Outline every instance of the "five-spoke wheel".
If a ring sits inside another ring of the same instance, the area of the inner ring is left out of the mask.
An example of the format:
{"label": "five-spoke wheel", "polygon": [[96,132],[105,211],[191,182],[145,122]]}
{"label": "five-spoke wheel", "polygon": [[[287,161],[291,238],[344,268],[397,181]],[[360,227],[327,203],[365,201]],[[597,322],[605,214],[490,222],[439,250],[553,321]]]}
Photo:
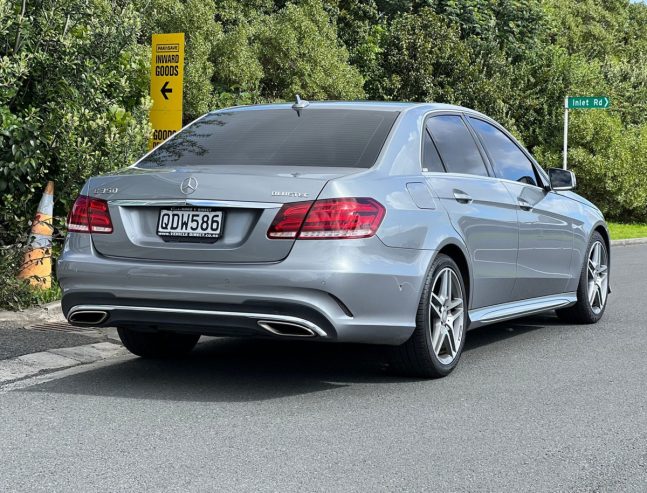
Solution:
{"label": "five-spoke wheel", "polygon": [[596,231],[592,235],[588,245],[580,276],[577,292],[577,301],[573,306],[563,309],[557,310],[558,316],[564,320],[573,323],[595,323],[601,318],[605,310],[609,291],[609,254],[605,241],[600,233]]}
{"label": "five-spoke wheel", "polygon": [[[392,363],[395,370],[406,375],[421,377],[440,377],[449,374],[457,364],[461,354],[469,321],[467,310],[468,300],[463,274],[454,260],[446,255],[439,254],[431,265],[421,297],[416,320],[416,329],[407,342],[395,348]],[[572,306],[557,311],[558,315],[569,322],[580,323],[595,323],[601,318],[605,310],[609,289],[609,254],[605,240],[599,232],[595,231],[591,236],[583,263],[577,293],[577,302]]]}
{"label": "five-spoke wheel", "polygon": [[457,355],[463,338],[464,320],[463,295],[462,288],[457,275],[451,267],[445,267],[435,277],[430,295],[429,326],[431,333],[432,348],[439,361],[445,364],[451,363]]}
{"label": "five-spoke wheel", "polygon": [[467,307],[467,295],[463,275],[454,260],[440,253],[431,265],[420,300],[416,321],[416,329],[408,341],[393,349],[393,367],[397,372],[411,376],[432,378],[445,376],[451,372],[458,362],[464,345],[465,334],[469,321],[466,311]]}

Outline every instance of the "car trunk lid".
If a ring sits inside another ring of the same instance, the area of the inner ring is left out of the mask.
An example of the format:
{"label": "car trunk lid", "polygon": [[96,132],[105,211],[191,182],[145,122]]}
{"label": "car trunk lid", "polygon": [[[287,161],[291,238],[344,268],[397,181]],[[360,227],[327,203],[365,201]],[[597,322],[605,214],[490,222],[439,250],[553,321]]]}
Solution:
{"label": "car trunk lid", "polygon": [[[315,199],[329,180],[363,170],[348,168],[316,168],[300,167],[296,172],[293,168],[236,166],[219,169],[194,167],[190,169],[177,168],[158,170],[142,170],[134,168],[115,174],[92,179],[89,185],[90,195],[108,201],[114,232],[110,234],[92,234],[93,242],[97,252],[106,256],[184,262],[230,262],[235,263],[280,261],[288,255],[294,239],[268,240],[266,232],[283,203]],[[199,211],[220,211],[222,215],[221,237],[217,238],[191,238],[160,236],[157,231],[161,211],[194,208]]]}

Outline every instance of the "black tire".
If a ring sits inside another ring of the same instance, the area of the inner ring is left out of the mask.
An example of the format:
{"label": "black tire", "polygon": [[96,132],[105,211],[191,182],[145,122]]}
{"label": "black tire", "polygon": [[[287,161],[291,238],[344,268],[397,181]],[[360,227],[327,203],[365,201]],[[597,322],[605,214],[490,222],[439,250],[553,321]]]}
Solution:
{"label": "black tire", "polygon": [[200,337],[199,335],[189,334],[182,334],[167,332],[141,332],[123,327],[118,327],[118,333],[123,344],[130,352],[138,356],[146,358],[167,358],[178,357],[189,353],[196,345]]}
{"label": "black tire", "polygon": [[[467,312],[468,298],[461,271],[455,262],[447,256],[440,253],[433,262],[429,270],[422,293],[417,313],[415,331],[405,343],[392,349],[391,366],[395,373],[405,376],[424,378],[439,378],[448,375],[457,365],[464,346],[466,332],[469,325],[469,320]],[[437,315],[430,306],[430,300],[434,282],[441,273],[448,268],[452,270],[459,282],[463,303],[463,318],[461,339],[454,359],[446,364],[440,360],[433,348],[432,341],[432,320],[439,320]]]}
{"label": "black tire", "polygon": [[[575,305],[567,308],[555,310],[559,318],[569,323],[580,324],[592,324],[598,322],[605,313],[607,302],[606,296],[601,310],[594,310],[589,301],[589,274],[588,270],[589,264],[589,259],[594,245],[597,243],[601,244],[606,255],[607,263],[609,258],[606,244],[601,234],[596,231],[592,235],[586,250],[586,253],[580,274],[580,278],[577,291],[577,301]],[[608,264],[607,266],[607,277],[608,275]]]}

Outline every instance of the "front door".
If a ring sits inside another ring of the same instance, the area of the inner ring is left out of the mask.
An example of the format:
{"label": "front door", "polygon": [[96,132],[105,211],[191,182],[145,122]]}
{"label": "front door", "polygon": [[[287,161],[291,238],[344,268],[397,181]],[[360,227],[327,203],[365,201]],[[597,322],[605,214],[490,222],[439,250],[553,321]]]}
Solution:
{"label": "front door", "polygon": [[517,300],[564,293],[570,276],[573,247],[573,227],[568,208],[564,207],[564,199],[554,192],[547,191],[542,187],[541,178],[536,171],[532,162],[516,143],[500,129],[490,123],[478,118],[470,117],[469,121],[482,143],[497,175],[502,178],[501,182],[509,191],[516,205],[519,225],[519,250],[517,262],[517,280],[514,287],[513,300]]}
{"label": "front door", "polygon": [[515,300],[564,293],[571,274],[571,267],[573,247],[573,223],[571,218],[566,215],[569,211],[563,209],[559,203],[566,200],[553,192],[547,192],[539,187],[510,182],[503,182],[518,201],[519,233],[519,253],[517,263],[517,282],[514,289]]}

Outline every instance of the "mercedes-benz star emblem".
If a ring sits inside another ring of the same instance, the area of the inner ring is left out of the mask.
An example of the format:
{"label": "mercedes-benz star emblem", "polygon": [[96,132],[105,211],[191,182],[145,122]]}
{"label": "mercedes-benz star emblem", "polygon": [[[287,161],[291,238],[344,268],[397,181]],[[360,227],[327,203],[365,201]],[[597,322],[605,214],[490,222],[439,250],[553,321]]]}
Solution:
{"label": "mercedes-benz star emblem", "polygon": [[198,180],[192,176],[182,181],[180,188],[181,192],[187,195],[191,194],[197,190],[198,186]]}

